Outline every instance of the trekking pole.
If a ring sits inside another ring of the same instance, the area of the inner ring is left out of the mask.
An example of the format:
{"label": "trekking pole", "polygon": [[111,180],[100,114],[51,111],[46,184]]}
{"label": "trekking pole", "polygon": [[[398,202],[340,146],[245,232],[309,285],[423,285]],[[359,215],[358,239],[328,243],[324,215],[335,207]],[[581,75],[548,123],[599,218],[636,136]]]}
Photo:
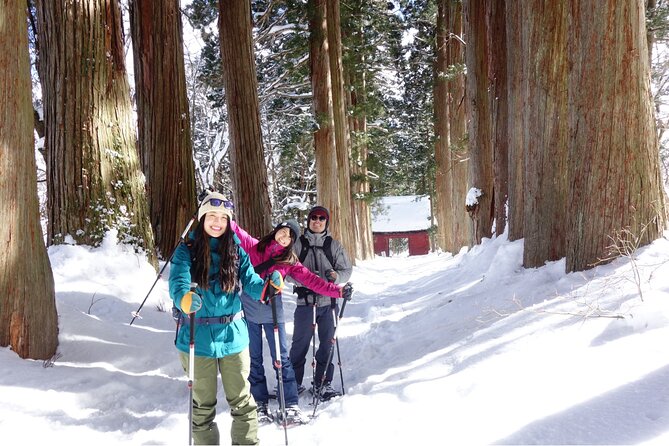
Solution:
{"label": "trekking pole", "polygon": [[271,301],[272,314],[273,320],[273,329],[275,349],[275,358],[274,365],[278,372],[279,399],[286,446],[288,445],[287,426],[284,389],[283,380],[282,365],[279,335],[279,330],[275,296],[276,294],[276,289],[271,284],[267,286],[269,296],[268,297]]}
{"label": "trekking pole", "polygon": [[[345,395],[345,389],[343,375],[341,359],[340,350],[338,339],[339,338],[335,338],[335,343],[337,354],[339,371],[340,375],[341,385],[342,391],[342,395]],[[337,320],[335,318],[335,324],[337,324]]]}
{"label": "trekking pole", "polygon": [[[314,300],[312,307],[312,364],[312,388],[315,388],[316,382],[316,377],[315,373],[316,369],[316,338],[317,316],[317,303],[315,295]],[[314,398],[316,397],[315,392],[312,399],[312,404],[316,404]]]}
{"label": "trekking pole", "polygon": [[[334,352],[334,347],[336,343],[337,336],[337,332],[339,324],[335,322],[333,337],[324,370],[318,388],[318,397],[314,406],[314,409],[312,414],[312,418],[315,417],[316,411],[321,398],[322,393],[329,365],[332,360]],[[338,319],[341,320],[346,304],[348,300],[345,298],[341,309],[339,313]]]}
{"label": "trekking pole", "polygon": [[203,204],[202,202],[207,195],[206,193],[199,198],[200,202],[196,210],[191,219],[182,233],[180,239],[175,248],[168,259],[160,270],[154,282],[138,308],[137,310],[131,313],[133,317],[129,325],[132,325],[135,319],[139,317],[141,320],[140,312],[152,291],[160,278],[161,278],[164,271],[167,266],[171,261],[176,252],[176,251],[180,244],[185,243],[185,238],[189,231],[192,225],[197,221],[197,217],[200,206]]}
{"label": "trekking pole", "polygon": [[[193,445],[193,429],[192,425],[193,421],[193,410],[194,398],[193,394],[194,374],[195,346],[195,311],[189,314],[190,329],[189,348],[189,365],[188,369],[189,373],[189,377],[187,385],[189,390],[189,412],[188,410],[189,434],[188,445]],[[190,291],[194,293],[198,283],[191,283]]]}

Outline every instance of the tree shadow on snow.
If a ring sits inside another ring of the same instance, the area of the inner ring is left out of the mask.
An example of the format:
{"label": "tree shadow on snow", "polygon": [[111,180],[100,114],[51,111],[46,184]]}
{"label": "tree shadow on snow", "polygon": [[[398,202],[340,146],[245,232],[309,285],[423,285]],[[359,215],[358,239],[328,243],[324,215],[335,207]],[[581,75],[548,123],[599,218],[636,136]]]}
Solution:
{"label": "tree shadow on snow", "polygon": [[514,444],[592,444],[611,445],[636,444],[654,439],[669,431],[669,393],[666,386],[669,381],[669,366],[665,366],[643,377],[636,381],[612,390],[602,395],[553,415],[531,423],[509,436],[494,443],[499,445]]}

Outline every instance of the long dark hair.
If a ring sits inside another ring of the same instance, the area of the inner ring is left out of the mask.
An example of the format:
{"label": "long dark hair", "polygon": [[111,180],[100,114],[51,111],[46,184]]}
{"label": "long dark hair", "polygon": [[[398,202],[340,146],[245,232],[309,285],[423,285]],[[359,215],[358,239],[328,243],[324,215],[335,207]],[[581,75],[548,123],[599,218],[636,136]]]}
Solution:
{"label": "long dark hair", "polygon": [[[292,265],[296,263],[298,259],[293,251],[294,239],[292,234],[293,233],[289,231],[291,235],[290,238],[291,240],[289,244],[280,255],[274,257],[275,262],[278,263],[288,264]],[[283,227],[277,227],[260,239],[257,246],[257,250],[263,254],[271,242],[275,240],[275,234]]]}
{"label": "long dark hair", "polygon": [[[211,237],[204,230],[204,215],[195,229],[192,240],[189,244],[193,259],[191,271],[192,280],[198,283],[199,287],[205,289],[209,288],[209,270],[211,262],[210,243]],[[226,230],[218,239],[219,240],[217,253],[220,257],[218,279],[223,290],[227,292],[231,292],[235,289],[237,276],[237,262],[238,254],[236,246],[233,239],[232,231],[229,226]]]}

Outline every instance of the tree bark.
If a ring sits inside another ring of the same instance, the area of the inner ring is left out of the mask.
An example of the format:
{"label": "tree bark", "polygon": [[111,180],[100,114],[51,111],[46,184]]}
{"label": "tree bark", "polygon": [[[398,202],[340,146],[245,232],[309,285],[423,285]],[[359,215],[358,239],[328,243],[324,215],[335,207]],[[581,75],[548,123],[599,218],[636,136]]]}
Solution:
{"label": "tree bark", "polygon": [[268,191],[268,178],[261,131],[258,98],[258,85],[254,55],[250,0],[219,0],[219,27],[224,84],[229,124],[230,158],[234,200],[236,204],[237,219],[242,227],[256,237],[260,237],[272,229],[271,208]]}
{"label": "tree bark", "polygon": [[37,4],[39,22],[40,62],[46,131],[45,144],[47,155],[48,201],[48,243],[63,243],[69,236],[77,243],[98,246],[108,231],[116,229],[120,241],[130,243],[145,252],[152,263],[157,266],[145,192],[144,177],[140,168],[129,88],[125,69],[121,19],[118,1],[92,0],[88,2],[74,2],[63,0],[39,0]]}
{"label": "tree bark", "polygon": [[488,80],[489,65],[488,54],[488,32],[486,16],[486,4],[488,0],[470,0],[464,3],[465,27],[465,33],[467,40],[466,52],[468,104],[467,114],[469,118],[468,132],[469,136],[469,152],[470,182],[471,186],[479,189],[482,193],[478,200],[478,207],[472,213],[475,226],[475,243],[480,243],[483,237],[491,238],[492,234],[492,224],[494,213],[493,152],[492,141],[492,115],[490,93],[490,84]]}
{"label": "tree bark", "polygon": [[643,246],[658,237],[665,226],[665,204],[661,189],[658,150],[649,84],[649,65],[643,0],[624,2],[609,0],[595,3],[578,0],[569,0],[570,15],[568,49],[570,71],[569,110],[570,158],[569,163],[570,194],[569,199],[566,271],[580,271],[611,258],[612,237],[617,237],[622,230],[628,230]]}
{"label": "tree bark", "polygon": [[527,66],[527,88],[522,109],[525,115],[522,120],[527,126],[524,150],[525,154],[524,226],[524,267],[540,267],[547,261],[554,261],[566,256],[565,243],[568,184],[567,172],[568,149],[568,123],[567,106],[568,76],[567,67],[568,11],[564,3],[547,0],[535,0],[522,4],[525,11],[526,41],[521,44],[526,51],[521,58]]}
{"label": "tree bark", "polygon": [[467,137],[465,119],[466,95],[464,67],[465,63],[465,55],[462,2],[457,0],[449,0],[447,14],[447,24],[449,31],[449,37],[447,42],[448,52],[448,65],[451,72],[448,82],[448,98],[450,153],[451,159],[452,195],[452,204],[451,208],[452,216],[454,249],[458,251],[461,247],[469,245],[472,236],[470,219],[466,212],[465,199],[469,189],[468,176],[469,169]]}
{"label": "tree bark", "polygon": [[318,202],[328,208],[330,212],[331,221],[337,223],[330,226],[330,230],[334,238],[341,240],[340,210],[338,168],[335,143],[331,80],[329,61],[329,51],[327,37],[327,17],[325,0],[310,0],[308,7],[310,14],[309,27],[310,37],[310,70],[313,95],[314,113],[318,128],[314,133],[314,143],[317,177]]}
{"label": "tree bark", "polygon": [[0,42],[4,43],[0,56],[0,143],[0,215],[3,223],[0,227],[0,239],[3,245],[0,254],[0,347],[10,347],[22,358],[47,359],[55,355],[58,344],[58,319],[55,301],[54,280],[41,229],[37,191],[35,152],[33,136],[34,126],[31,92],[31,80],[26,23],[26,4],[16,1],[0,0]]}
{"label": "tree bark", "polygon": [[185,225],[196,210],[195,171],[192,151],[188,101],[186,91],[183,52],[183,39],[178,0],[133,0],[130,4],[130,16],[133,46],[138,117],[138,142],[143,171],[146,179],[151,221],[154,232],[156,246],[163,258],[167,258],[175,248]]}
{"label": "tree bark", "polygon": [[[352,112],[348,117],[349,127],[351,134],[351,151],[352,161],[351,165],[353,198],[356,245],[356,258],[363,260],[373,259],[375,254],[371,227],[372,221],[369,203],[371,191],[367,166],[368,161],[367,130],[367,96],[366,87],[367,75],[366,71],[367,63],[365,51],[351,51],[348,55],[349,64],[345,72],[348,79],[347,101]],[[348,5],[349,18],[351,26],[347,41],[351,48],[362,48],[366,46],[363,20],[362,5],[360,1]]]}
{"label": "tree bark", "polygon": [[488,78],[490,83],[489,98],[490,102],[493,154],[494,200],[493,204],[494,210],[495,233],[498,237],[505,231],[507,219],[508,179],[508,114],[506,60],[506,36],[505,1],[494,0],[486,2],[488,50]]}
{"label": "tree bark", "polygon": [[530,98],[526,92],[528,77],[527,71],[529,66],[527,59],[529,53],[526,35],[529,26],[523,14],[526,9],[523,2],[510,1],[506,3],[506,18],[507,64],[508,111],[509,115],[507,135],[508,139],[508,167],[509,171],[508,196],[508,239],[512,241],[524,238],[524,179],[525,175],[524,156],[525,132],[529,129],[524,120],[526,103]]}
{"label": "tree bark", "polygon": [[351,194],[351,170],[350,166],[351,144],[346,113],[346,102],[344,80],[344,68],[342,60],[342,44],[340,14],[340,0],[327,0],[327,23],[329,64],[332,83],[333,117],[338,176],[340,212],[338,223],[341,233],[341,242],[348,253],[351,261],[355,263],[356,248],[353,212],[354,212]]}
{"label": "tree bark", "polygon": [[448,6],[449,0],[439,0],[437,7],[436,48],[436,56],[433,85],[434,105],[435,163],[435,199],[432,204],[437,221],[436,244],[442,251],[454,252],[455,248],[453,238],[453,216],[451,210],[453,206],[453,184],[449,120],[448,93],[448,49],[447,45],[449,32],[448,25]]}

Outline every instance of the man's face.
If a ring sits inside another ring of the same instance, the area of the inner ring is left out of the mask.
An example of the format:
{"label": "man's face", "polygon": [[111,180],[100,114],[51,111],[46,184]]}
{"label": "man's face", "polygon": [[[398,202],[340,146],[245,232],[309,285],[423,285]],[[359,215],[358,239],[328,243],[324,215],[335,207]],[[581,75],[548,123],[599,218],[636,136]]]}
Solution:
{"label": "man's face", "polygon": [[324,231],[327,223],[327,218],[324,214],[320,213],[314,213],[310,215],[309,222],[309,229],[314,233],[320,233]]}

